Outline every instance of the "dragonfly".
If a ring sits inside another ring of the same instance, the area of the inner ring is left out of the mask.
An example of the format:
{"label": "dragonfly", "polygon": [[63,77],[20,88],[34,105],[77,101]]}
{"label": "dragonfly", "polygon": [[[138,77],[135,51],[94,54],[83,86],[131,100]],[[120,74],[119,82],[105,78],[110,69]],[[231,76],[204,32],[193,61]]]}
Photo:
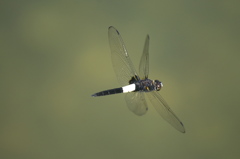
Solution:
{"label": "dragonfly", "polygon": [[148,107],[147,102],[145,96],[149,97],[149,100],[160,116],[164,119],[177,130],[185,134],[185,129],[183,124],[180,120],[170,108],[166,101],[162,97],[158,92],[163,86],[162,82],[158,80],[154,80],[148,79],[149,69],[149,43],[150,39],[148,34],[146,37],[144,47],[139,66],[139,75],[137,72],[131,60],[128,52],[119,31],[112,26],[108,27],[108,36],[110,47],[112,64],[118,81],[123,87],[106,90],[93,94],[92,97],[97,97],[116,94],[121,93],[126,93],[125,98],[126,103],[129,109],[135,114],[139,116],[146,114]]}

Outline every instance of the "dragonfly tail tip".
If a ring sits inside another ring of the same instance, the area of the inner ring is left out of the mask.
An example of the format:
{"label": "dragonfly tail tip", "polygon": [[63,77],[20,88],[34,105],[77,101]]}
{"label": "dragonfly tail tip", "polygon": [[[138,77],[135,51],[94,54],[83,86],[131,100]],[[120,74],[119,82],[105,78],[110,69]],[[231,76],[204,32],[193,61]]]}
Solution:
{"label": "dragonfly tail tip", "polygon": [[90,96],[95,97],[98,95],[94,94]]}

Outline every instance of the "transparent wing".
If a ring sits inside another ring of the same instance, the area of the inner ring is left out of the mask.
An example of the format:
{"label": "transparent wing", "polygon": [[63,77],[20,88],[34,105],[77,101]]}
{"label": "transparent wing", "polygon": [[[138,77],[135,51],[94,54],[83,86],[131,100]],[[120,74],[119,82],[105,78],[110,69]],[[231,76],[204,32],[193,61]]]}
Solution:
{"label": "transparent wing", "polygon": [[136,71],[133,65],[125,46],[120,34],[113,26],[110,26],[108,30],[108,35],[111,53],[112,62],[115,73],[117,77],[118,81],[121,85],[127,85],[129,84],[129,80],[133,77],[137,77],[134,75],[137,75]]}
{"label": "transparent wing", "polygon": [[166,102],[161,96],[158,92],[154,91],[150,92],[145,94],[149,95],[148,96],[152,104],[156,110],[160,115],[163,118],[175,128],[179,131],[183,133],[185,133],[185,129],[183,124],[170,108]]}
{"label": "transparent wing", "polygon": [[129,109],[135,114],[140,116],[145,114],[146,113],[148,109],[145,97],[143,92],[130,92],[132,93],[127,93],[125,97],[126,102]]}
{"label": "transparent wing", "polygon": [[149,70],[149,41],[150,39],[148,34],[146,37],[146,38],[144,47],[140,62],[139,67],[139,75],[141,79],[145,79],[148,78]]}

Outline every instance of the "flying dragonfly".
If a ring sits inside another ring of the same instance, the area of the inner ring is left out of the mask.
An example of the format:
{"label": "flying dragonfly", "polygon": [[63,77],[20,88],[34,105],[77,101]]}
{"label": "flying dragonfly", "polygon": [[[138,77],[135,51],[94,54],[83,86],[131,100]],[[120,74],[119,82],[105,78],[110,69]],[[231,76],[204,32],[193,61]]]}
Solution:
{"label": "flying dragonfly", "polygon": [[158,80],[154,80],[148,79],[149,69],[149,35],[146,36],[145,44],[144,47],[139,66],[139,75],[136,71],[130,58],[121,36],[119,32],[112,25],[108,29],[108,35],[111,53],[111,57],[114,70],[117,77],[118,81],[123,87],[111,89],[99,92],[92,95],[94,97],[116,94],[121,93],[126,93],[125,99],[128,107],[132,112],[139,116],[143,115],[147,112],[148,108],[147,103],[145,98],[145,94],[147,95],[151,103],[159,114],[164,119],[171,125],[180,132],[185,133],[185,129],[183,124],[170,108],[166,102],[158,92],[163,86],[162,82]]}

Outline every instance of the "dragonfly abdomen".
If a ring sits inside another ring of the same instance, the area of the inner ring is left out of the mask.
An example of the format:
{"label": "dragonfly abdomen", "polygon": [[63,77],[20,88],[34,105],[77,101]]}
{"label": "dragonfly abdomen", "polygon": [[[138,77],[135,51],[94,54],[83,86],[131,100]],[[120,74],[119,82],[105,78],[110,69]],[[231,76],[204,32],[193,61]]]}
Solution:
{"label": "dragonfly abdomen", "polygon": [[123,91],[122,87],[120,88],[116,88],[103,91],[96,93],[91,96],[95,97],[100,96],[110,95],[114,94],[123,93]]}
{"label": "dragonfly abdomen", "polygon": [[131,84],[123,87],[111,89],[99,92],[92,95],[93,97],[102,96],[121,93],[126,93],[135,91],[136,86],[135,84]]}

